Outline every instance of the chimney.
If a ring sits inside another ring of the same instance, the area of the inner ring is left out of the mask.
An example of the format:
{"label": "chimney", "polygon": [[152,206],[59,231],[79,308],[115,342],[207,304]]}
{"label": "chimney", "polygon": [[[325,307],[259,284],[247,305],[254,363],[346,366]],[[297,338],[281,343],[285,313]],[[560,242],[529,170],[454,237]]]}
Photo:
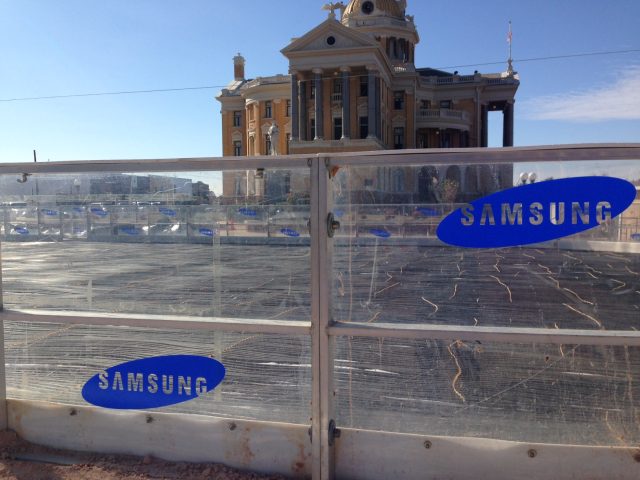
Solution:
{"label": "chimney", "polygon": [[234,62],[234,79],[237,81],[241,81],[245,80],[245,58],[239,53],[233,58]]}

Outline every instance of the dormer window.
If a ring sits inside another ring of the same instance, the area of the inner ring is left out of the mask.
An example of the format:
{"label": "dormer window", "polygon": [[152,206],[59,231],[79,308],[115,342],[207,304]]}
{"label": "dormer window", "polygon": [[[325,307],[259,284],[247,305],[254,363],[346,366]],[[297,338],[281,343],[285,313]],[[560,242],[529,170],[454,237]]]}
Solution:
{"label": "dormer window", "polygon": [[375,7],[372,1],[365,1],[362,5],[362,12],[367,15],[373,13]]}

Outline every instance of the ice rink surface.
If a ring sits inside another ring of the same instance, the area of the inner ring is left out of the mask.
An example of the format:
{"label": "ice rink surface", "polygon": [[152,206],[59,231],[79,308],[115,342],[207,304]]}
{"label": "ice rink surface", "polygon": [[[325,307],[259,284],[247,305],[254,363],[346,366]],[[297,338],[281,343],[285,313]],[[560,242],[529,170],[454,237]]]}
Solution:
{"label": "ice rink surface", "polygon": [[[453,341],[376,339],[340,337],[335,340],[335,385],[338,425],[362,428],[439,435],[475,436],[535,442],[601,445],[637,445],[640,441],[640,348],[567,345],[523,345]],[[333,273],[333,318],[347,322],[532,327],[555,329],[634,330],[640,327],[640,255],[541,248],[470,250],[375,241],[342,240],[335,243]],[[74,242],[2,243],[4,308],[182,315],[310,321],[310,248],[297,245],[252,245],[133,244]],[[309,424],[311,389],[311,338],[291,336],[7,322],[5,326],[8,397],[83,405],[80,391],[85,381],[100,370],[131,359],[178,353],[212,355],[227,366],[227,378],[215,392],[167,411]]]}

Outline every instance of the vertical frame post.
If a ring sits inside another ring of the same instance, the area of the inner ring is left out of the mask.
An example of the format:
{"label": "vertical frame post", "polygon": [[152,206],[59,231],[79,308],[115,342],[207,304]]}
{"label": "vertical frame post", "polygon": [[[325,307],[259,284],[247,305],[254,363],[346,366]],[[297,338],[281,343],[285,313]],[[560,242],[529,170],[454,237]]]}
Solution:
{"label": "vertical frame post", "polygon": [[312,303],[312,476],[313,480],[334,480],[334,449],[329,426],[333,420],[333,341],[327,332],[331,322],[331,295],[332,241],[328,236],[327,221],[332,201],[329,173],[325,158],[317,157],[310,160],[311,172],[311,251],[312,263],[311,267]]}
{"label": "vertical frame post", "polygon": [[[4,430],[8,428],[8,412],[6,392],[6,375],[5,352],[4,327],[4,321],[0,320],[0,430]],[[3,293],[2,272],[1,241],[0,243],[0,312],[4,309]]]}

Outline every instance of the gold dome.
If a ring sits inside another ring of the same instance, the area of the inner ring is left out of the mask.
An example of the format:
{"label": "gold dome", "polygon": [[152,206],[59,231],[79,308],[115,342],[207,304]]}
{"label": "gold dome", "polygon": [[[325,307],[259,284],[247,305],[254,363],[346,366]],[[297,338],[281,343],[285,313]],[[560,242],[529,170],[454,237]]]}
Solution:
{"label": "gold dome", "polygon": [[404,19],[404,11],[400,4],[397,0],[351,0],[345,10],[343,18],[344,19],[354,16],[364,15],[363,4],[368,3],[372,3],[375,7],[371,13],[371,15],[396,17],[394,18]]}

